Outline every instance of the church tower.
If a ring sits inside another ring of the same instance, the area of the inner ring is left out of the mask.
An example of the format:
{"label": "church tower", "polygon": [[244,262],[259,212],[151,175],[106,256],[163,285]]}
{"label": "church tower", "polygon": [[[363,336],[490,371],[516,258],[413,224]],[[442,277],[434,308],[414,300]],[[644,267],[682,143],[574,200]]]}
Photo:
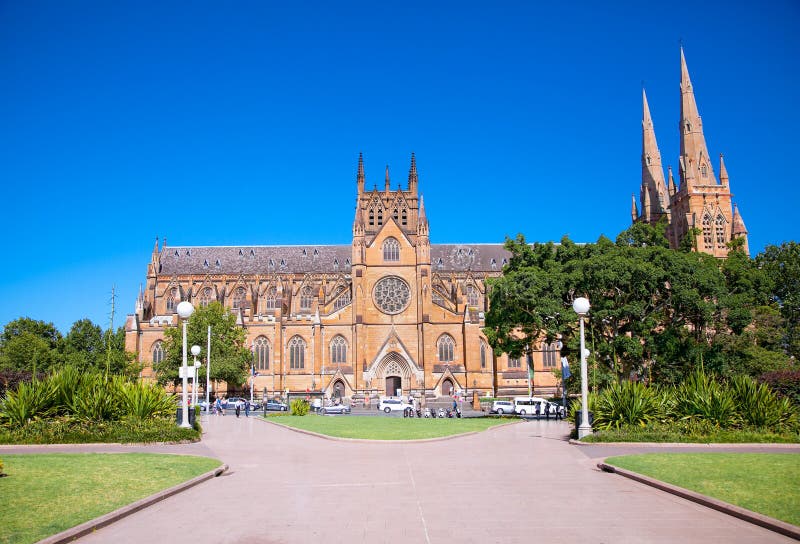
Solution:
{"label": "church tower", "polygon": [[735,238],[744,238],[744,247],[747,252],[747,231],[738,209],[734,212],[728,176],[723,159],[720,155],[720,179],[716,178],[704,136],[702,120],[697,105],[682,46],[680,52],[681,76],[680,84],[681,100],[679,125],[680,151],[678,163],[679,173],[679,185],[676,189],[670,167],[668,184],[664,182],[663,170],[646,96],[643,92],[643,135],[641,205],[641,212],[635,219],[653,224],[666,214],[668,223],[667,234],[671,247],[678,248],[688,234],[695,250],[725,259],[729,251],[728,244]]}

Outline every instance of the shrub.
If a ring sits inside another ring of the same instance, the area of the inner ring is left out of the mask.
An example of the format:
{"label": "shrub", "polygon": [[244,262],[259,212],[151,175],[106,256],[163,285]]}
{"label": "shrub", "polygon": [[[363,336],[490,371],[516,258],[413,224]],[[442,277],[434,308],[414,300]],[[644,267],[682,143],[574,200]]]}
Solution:
{"label": "shrub", "polygon": [[686,420],[691,419],[705,420],[719,427],[728,427],[737,423],[738,415],[734,399],[730,391],[719,383],[711,376],[699,370],[692,374],[678,386],[674,394],[673,413],[677,418]]}
{"label": "shrub", "polygon": [[787,370],[783,371],[777,371],[764,373],[758,378],[760,382],[767,384],[774,391],[781,396],[789,399],[797,405],[800,405],[800,370]]}
{"label": "shrub", "polygon": [[55,392],[54,404],[57,413],[64,414],[68,412],[69,406],[73,403],[75,393],[80,387],[83,378],[86,374],[81,373],[76,367],[70,365],[66,365],[46,378],[53,388]]}
{"label": "shrub", "polygon": [[55,417],[50,419],[34,421],[22,427],[7,429],[0,428],[0,443],[7,444],[92,443],[104,442],[127,443],[168,442],[196,440],[200,437],[200,431],[193,429],[187,429],[177,426],[172,418],[166,419],[157,418],[146,420],[127,419],[120,421],[100,421],[77,420],[67,417]]}
{"label": "shrub", "polygon": [[650,387],[638,382],[625,381],[620,383],[616,383],[599,394],[593,407],[594,419],[593,426],[599,429],[616,428],[626,425],[644,426],[652,422],[663,420],[666,416],[669,396],[656,387]]}
{"label": "shrub", "polygon": [[5,476],[5,474],[3,471],[4,466],[3,463],[2,459],[0,459],[0,476]]}
{"label": "shrub", "polygon": [[21,426],[32,420],[48,416],[53,412],[53,405],[55,393],[48,380],[42,381],[35,380],[28,383],[23,382],[19,383],[15,391],[7,391],[5,397],[0,404],[0,421],[7,422],[12,425]]}
{"label": "shrub", "polygon": [[796,411],[788,399],[782,399],[773,393],[767,385],[761,384],[746,376],[736,376],[731,379],[730,387],[739,415],[744,422],[753,426],[773,429],[781,427],[791,427],[797,424],[797,416]]}
{"label": "shrub", "polygon": [[292,415],[305,416],[309,411],[309,403],[303,399],[296,399],[291,401],[290,410]]}
{"label": "shrub", "polygon": [[108,381],[100,374],[91,374],[84,376],[78,389],[74,394],[72,402],[69,406],[70,413],[77,419],[93,421],[104,421],[119,419],[120,411],[116,391],[117,381]]}
{"label": "shrub", "polygon": [[[146,383],[141,382],[131,382],[118,384],[118,390],[117,394],[120,404],[120,408],[124,417],[140,419],[147,419],[153,417],[170,417],[175,411],[175,399],[161,387],[155,384]],[[199,414],[196,414],[196,420],[199,420]]]}

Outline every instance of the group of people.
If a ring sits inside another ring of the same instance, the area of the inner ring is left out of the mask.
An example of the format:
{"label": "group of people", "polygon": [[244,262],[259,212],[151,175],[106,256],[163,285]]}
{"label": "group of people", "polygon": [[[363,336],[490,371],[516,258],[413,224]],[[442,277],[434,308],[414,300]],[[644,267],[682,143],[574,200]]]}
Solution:
{"label": "group of people", "polygon": [[[212,414],[216,414],[224,416],[228,403],[227,399],[223,398],[217,397],[214,403],[213,402]],[[245,414],[245,417],[249,417],[251,405],[249,401],[245,400],[244,402],[236,402],[235,407],[235,415],[239,419],[243,406]]]}

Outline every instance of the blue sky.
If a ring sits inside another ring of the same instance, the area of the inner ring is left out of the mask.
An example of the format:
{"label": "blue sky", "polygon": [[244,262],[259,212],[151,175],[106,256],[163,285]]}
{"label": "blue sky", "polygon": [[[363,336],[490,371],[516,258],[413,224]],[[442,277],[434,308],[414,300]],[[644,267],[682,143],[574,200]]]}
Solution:
{"label": "blue sky", "polygon": [[351,241],[357,155],[364,152],[368,187],[382,183],[386,163],[395,185],[406,182],[410,152],[415,151],[433,242],[497,242],[521,232],[531,241],[559,240],[565,233],[577,241],[595,241],[602,233],[612,237],[629,225],[630,195],[638,192],[641,173],[641,86],[644,81],[664,164],[676,164],[678,151],[679,43],[683,42],[711,156],[724,153],[733,191],[749,231],[751,251],[800,237],[795,214],[800,197],[795,166],[800,91],[800,5],[796,2],[550,2],[274,2],[26,1],[0,0],[0,221],[5,237],[0,283],[0,325],[22,315],[53,322],[65,334],[75,320],[85,317],[107,327],[112,285],[117,287],[116,326],[132,311],[156,235],[172,245],[346,244]]}

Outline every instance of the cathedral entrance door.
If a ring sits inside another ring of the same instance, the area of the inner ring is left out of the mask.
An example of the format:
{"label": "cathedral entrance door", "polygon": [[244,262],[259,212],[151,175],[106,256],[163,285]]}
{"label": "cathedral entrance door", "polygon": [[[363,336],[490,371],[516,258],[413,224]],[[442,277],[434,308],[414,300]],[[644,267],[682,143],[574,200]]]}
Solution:
{"label": "cathedral entrance door", "polygon": [[385,381],[386,385],[386,396],[398,396],[397,390],[402,388],[402,381],[400,376],[387,376]]}
{"label": "cathedral entrance door", "polygon": [[444,396],[452,396],[453,392],[453,382],[448,378],[443,381],[441,388],[443,397]]}

